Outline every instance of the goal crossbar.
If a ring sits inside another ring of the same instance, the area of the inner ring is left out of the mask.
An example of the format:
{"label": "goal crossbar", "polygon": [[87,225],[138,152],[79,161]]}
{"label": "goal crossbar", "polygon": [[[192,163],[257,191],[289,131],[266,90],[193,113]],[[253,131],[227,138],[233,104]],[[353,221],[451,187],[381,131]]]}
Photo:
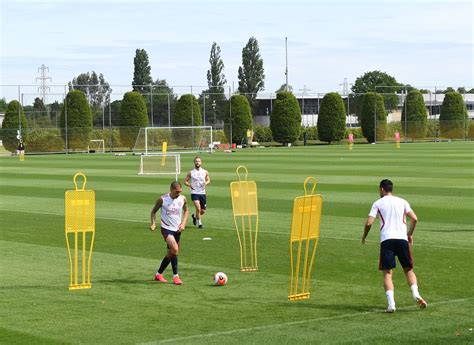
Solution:
{"label": "goal crossbar", "polygon": [[133,151],[136,153],[142,153],[147,154],[161,152],[163,147],[163,142],[167,142],[167,150],[173,152],[179,151],[183,153],[188,152],[212,151],[213,135],[213,131],[211,126],[181,126],[179,127],[147,127],[141,128],[137,137]]}
{"label": "goal crossbar", "polygon": [[172,153],[161,154],[157,153],[158,154],[142,154],[140,157],[140,162],[139,175],[175,175],[175,180],[178,180],[178,177],[181,172],[180,159],[180,154]]}

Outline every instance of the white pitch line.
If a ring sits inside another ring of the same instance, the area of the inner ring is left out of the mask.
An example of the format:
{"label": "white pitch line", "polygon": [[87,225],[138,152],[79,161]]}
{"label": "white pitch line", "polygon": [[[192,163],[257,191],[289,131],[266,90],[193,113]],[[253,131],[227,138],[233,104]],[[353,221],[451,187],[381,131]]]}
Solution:
{"label": "white pitch line", "polygon": [[[447,246],[443,246],[427,244],[420,244],[416,243],[416,247],[424,247],[444,249],[462,250],[466,250],[470,251],[474,249],[471,248]],[[53,213],[49,212],[35,211],[10,210],[6,209],[0,209],[0,211],[24,213],[39,214],[58,216],[64,217],[64,214]],[[96,216],[96,219],[109,220],[122,222],[143,223],[149,223],[149,221],[141,220],[126,219],[105,217],[100,217]],[[360,242],[360,238],[350,238],[334,236],[322,236],[321,239],[331,239],[338,240],[353,241]],[[265,233],[277,235],[288,236],[288,233],[271,231],[259,230],[259,233]],[[233,228],[220,227],[214,229],[223,230],[235,231],[235,229]],[[366,243],[377,242],[375,241],[367,240]]]}
{"label": "white pitch line", "polygon": [[[382,310],[374,310],[358,313],[346,314],[335,316],[316,318],[304,320],[281,323],[247,328],[241,328],[233,330],[211,333],[199,334],[183,337],[171,338],[162,340],[143,343],[139,343],[139,345],[152,345],[162,343],[185,341],[187,340],[226,335],[243,332],[250,332],[272,328],[285,326],[289,326],[322,321],[334,320],[366,315],[369,314],[382,313]],[[443,301],[430,303],[428,307],[451,303],[464,302],[473,299],[474,297],[460,299]],[[396,310],[406,310],[418,308],[418,306],[408,306],[410,307],[398,308]]]}

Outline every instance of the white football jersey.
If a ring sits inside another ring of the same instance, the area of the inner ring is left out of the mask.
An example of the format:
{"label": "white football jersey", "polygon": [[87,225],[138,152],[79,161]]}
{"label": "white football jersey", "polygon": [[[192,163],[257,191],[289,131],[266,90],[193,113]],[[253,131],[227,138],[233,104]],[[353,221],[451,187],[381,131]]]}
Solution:
{"label": "white football jersey", "polygon": [[161,227],[168,230],[173,231],[178,231],[180,225],[182,221],[182,216],[183,206],[185,202],[185,196],[180,195],[174,200],[168,193],[162,196],[163,203],[161,209]]}
{"label": "white football jersey", "polygon": [[387,195],[374,202],[370,211],[369,216],[376,218],[379,216],[380,230],[381,242],[390,239],[401,239],[408,240],[406,221],[406,216],[408,212],[413,211],[407,201],[401,198],[391,195]]}
{"label": "white football jersey", "polygon": [[198,169],[194,168],[190,173],[191,177],[191,181],[190,182],[192,187],[191,194],[198,194],[202,195],[206,194],[205,187],[206,175],[208,174],[207,170],[206,170],[202,168]]}

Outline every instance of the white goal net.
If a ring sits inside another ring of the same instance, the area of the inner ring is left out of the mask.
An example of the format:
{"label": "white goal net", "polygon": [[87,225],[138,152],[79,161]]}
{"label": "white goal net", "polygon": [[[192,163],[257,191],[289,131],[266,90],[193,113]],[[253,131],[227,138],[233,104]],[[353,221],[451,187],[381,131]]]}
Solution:
{"label": "white goal net", "polygon": [[136,153],[145,153],[145,154],[162,152],[163,142],[167,142],[167,150],[177,152],[199,152],[212,150],[213,137],[212,126],[195,126],[193,127],[149,127],[141,128],[136,140],[136,141],[133,151]]}
{"label": "white goal net", "polygon": [[102,139],[99,139],[95,140],[90,140],[87,151],[89,153],[105,153],[105,147],[104,140]]}
{"label": "white goal net", "polygon": [[140,162],[139,175],[175,175],[175,180],[177,180],[180,173],[180,155],[175,153],[169,153],[165,154],[144,154],[140,156]]}

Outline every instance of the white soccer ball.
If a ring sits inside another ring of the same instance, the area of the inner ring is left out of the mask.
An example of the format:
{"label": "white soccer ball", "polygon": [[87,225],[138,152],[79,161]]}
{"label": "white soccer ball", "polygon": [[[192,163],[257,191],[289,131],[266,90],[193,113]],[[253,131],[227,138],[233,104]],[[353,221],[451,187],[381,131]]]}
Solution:
{"label": "white soccer ball", "polygon": [[222,286],[227,284],[228,278],[226,274],[222,272],[217,272],[214,276],[214,284],[218,286]]}

